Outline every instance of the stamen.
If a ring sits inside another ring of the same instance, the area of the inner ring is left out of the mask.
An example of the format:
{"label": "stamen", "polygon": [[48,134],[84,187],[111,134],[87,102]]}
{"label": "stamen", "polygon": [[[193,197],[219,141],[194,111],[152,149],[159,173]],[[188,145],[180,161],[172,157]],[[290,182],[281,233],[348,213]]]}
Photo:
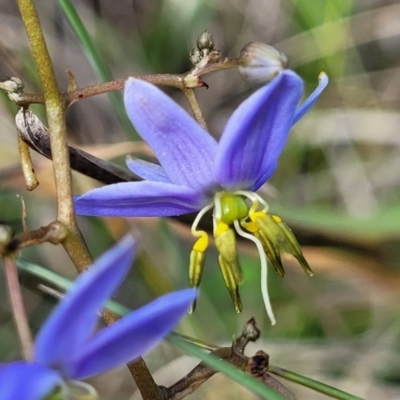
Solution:
{"label": "stamen", "polygon": [[[195,243],[190,254],[189,273],[189,283],[191,287],[198,287],[200,283],[202,275],[205,259],[205,252],[208,246],[209,241],[207,232],[201,230],[197,230],[197,227],[201,219],[207,211],[213,207],[212,203],[203,208],[198,214],[195,219],[192,225],[191,230],[192,235],[199,238]],[[196,301],[194,301],[189,309],[189,313],[193,312],[196,306]]]}
{"label": "stamen", "polygon": [[[258,193],[248,191],[244,191],[238,190],[240,191],[236,191],[235,194],[241,195],[247,198],[253,202],[253,204],[256,203],[260,203],[264,208],[263,207],[263,211],[267,212],[269,208],[269,206],[262,197],[257,194]],[[257,205],[258,208],[258,204]]]}
{"label": "stamen", "polygon": [[214,206],[213,203],[211,203],[203,208],[197,215],[191,227],[191,232],[193,236],[198,237],[202,236],[200,232],[203,232],[201,231],[197,231],[197,227],[201,219],[205,214],[208,211]]}
{"label": "stamen", "polygon": [[238,286],[239,283],[234,274],[232,268],[228,264],[221,254],[220,254],[218,258],[220,269],[227,288],[229,292],[235,308],[236,312],[239,313],[242,311],[242,304],[239,293]]}
{"label": "stamen", "polygon": [[234,221],[234,225],[236,230],[239,235],[245,238],[254,242],[257,247],[259,253],[261,266],[261,290],[264,303],[267,313],[270,319],[272,325],[276,325],[276,320],[274,315],[270,301],[268,290],[267,279],[267,261],[265,253],[261,243],[257,238],[245,232],[241,227],[239,221]]}

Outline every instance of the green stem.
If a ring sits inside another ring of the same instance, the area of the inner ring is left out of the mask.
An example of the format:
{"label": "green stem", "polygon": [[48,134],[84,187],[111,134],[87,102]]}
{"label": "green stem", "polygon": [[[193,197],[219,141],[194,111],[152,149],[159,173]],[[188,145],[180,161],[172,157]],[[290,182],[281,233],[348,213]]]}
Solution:
{"label": "green stem", "polygon": [[37,13],[32,0],[17,0],[18,5],[27,34],[33,57],[43,89],[46,110],[49,128],[49,135],[53,160],[53,167],[56,189],[58,212],[57,219],[66,229],[68,233],[62,243],[80,273],[93,261],[77,226],[74,210],[72,195],[71,177],[65,118],[65,108],[63,99],[58,87],[51,61]]}
{"label": "green stem", "polygon": [[69,226],[74,224],[74,217],[71,187],[71,179],[69,163],[69,157],[66,138],[66,128],[64,110],[64,103],[58,87],[48,51],[35,7],[31,0],[17,0],[17,1],[26,30],[30,44],[34,61],[36,65],[44,94],[51,144],[51,148],[53,156],[53,164],[58,203],[58,220],[64,224]]}
{"label": "green stem", "polygon": [[269,365],[268,372],[272,373],[286,379],[299,384],[303,386],[308,387],[316,391],[327,395],[328,396],[341,400],[363,400],[362,398],[350,394],[328,385],[303,376],[298,374],[279,367],[273,365]]}

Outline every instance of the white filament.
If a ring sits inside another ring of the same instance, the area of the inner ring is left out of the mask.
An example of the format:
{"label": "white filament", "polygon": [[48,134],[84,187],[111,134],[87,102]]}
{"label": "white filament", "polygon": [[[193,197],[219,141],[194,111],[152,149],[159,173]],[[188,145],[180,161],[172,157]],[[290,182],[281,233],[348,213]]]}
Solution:
{"label": "white filament", "polygon": [[243,237],[254,242],[256,245],[259,253],[261,266],[261,290],[265,308],[272,325],[276,325],[276,320],[273,312],[270,300],[268,291],[267,278],[267,259],[261,243],[256,237],[244,231],[241,227],[239,221],[235,220],[234,223],[235,228],[238,234]]}
{"label": "white filament", "polygon": [[245,191],[239,190],[240,191],[236,191],[235,194],[241,195],[247,198],[254,203],[259,203],[264,207],[263,210],[263,211],[267,212],[269,208],[269,206],[262,197],[260,197],[257,193],[249,191]]}
{"label": "white filament", "polygon": [[198,236],[197,229],[197,227],[201,219],[207,211],[211,209],[214,206],[213,203],[211,203],[203,208],[197,215],[191,227],[191,232],[193,236]]}

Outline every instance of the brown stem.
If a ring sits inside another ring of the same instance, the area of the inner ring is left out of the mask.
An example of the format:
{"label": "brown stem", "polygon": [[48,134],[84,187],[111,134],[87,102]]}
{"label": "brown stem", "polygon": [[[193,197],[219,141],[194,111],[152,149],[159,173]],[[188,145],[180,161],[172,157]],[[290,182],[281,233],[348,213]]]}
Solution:
{"label": "brown stem", "polygon": [[[183,378],[167,389],[169,400],[180,400],[192,393],[202,384],[219,371],[216,371],[203,362],[199,364]],[[240,370],[245,371],[248,364],[248,358],[240,354],[236,353],[232,347],[221,347],[210,353],[234,365]]]}
{"label": "brown stem", "polygon": [[58,244],[62,242],[65,238],[67,234],[65,227],[60,223],[56,221],[48,225],[32,231],[26,230],[22,233],[15,237],[10,239],[7,243],[2,245],[0,249],[0,256],[5,256],[20,249],[36,244],[47,242],[54,244]]}
{"label": "brown stem", "polygon": [[[250,318],[244,325],[240,336],[234,340],[231,347],[220,347],[214,348],[210,353],[232,364],[242,371],[247,371],[250,359],[244,356],[244,349],[250,341],[254,342],[259,339],[261,333],[254,318]],[[206,364],[203,362],[199,364],[183,378],[167,389],[170,400],[178,400],[182,399],[197,389],[202,384],[217,372]],[[182,339],[193,342],[189,337],[179,335]],[[204,343],[200,346],[211,348],[213,347]]]}
{"label": "brown stem", "polygon": [[[126,79],[118,79],[113,81],[103,83],[63,93],[63,98],[66,104],[68,105],[75,101],[81,100],[93,96],[109,92],[123,89],[125,84]],[[143,75],[135,77],[157,85],[172,86],[183,90],[186,88],[184,80],[187,75],[191,74],[191,71],[185,74],[165,74]],[[233,68],[237,67],[237,61],[236,57],[231,59],[226,59],[221,62],[208,64],[196,72],[195,76],[200,77],[206,74],[217,71],[222,69]],[[28,106],[35,103],[42,104],[45,102],[44,96],[40,94],[20,93],[16,102],[17,106]],[[198,80],[198,87],[204,86],[201,80]]]}
{"label": "brown stem", "polygon": [[68,226],[76,226],[75,220],[71,189],[71,180],[68,151],[66,139],[65,109],[63,99],[59,91],[52,65],[36,10],[32,0],[17,0],[18,4],[25,27],[32,52],[33,57],[43,89],[49,129],[53,159],[53,167],[55,178],[58,206],[58,220]]}
{"label": "brown stem", "polygon": [[198,102],[197,99],[194,89],[190,88],[184,88],[183,91],[188,101],[191,108],[193,114],[197,122],[206,130],[207,130],[207,126],[202,111]]}
{"label": "brown stem", "polygon": [[10,303],[16,327],[20,341],[23,356],[26,361],[32,360],[33,356],[33,342],[29,326],[27,317],[23,303],[20,285],[19,284],[18,273],[14,261],[14,256],[12,255],[4,258],[4,268],[7,284]]}

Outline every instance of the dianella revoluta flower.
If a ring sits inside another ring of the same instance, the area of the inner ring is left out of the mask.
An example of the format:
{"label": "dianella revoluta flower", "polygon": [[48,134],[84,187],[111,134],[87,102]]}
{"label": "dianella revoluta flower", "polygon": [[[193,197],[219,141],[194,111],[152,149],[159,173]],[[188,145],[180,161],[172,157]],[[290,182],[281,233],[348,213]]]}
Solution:
{"label": "dianella revoluta flower", "polygon": [[155,86],[134,78],[127,79],[124,96],[125,106],[129,117],[141,137],[150,145],[159,161],[160,165],[132,158],[127,159],[127,166],[144,181],[139,182],[119,183],[92,190],[76,198],[76,212],[81,215],[134,217],[175,216],[199,211],[191,229],[193,235],[198,238],[191,253],[189,277],[191,286],[199,286],[204,262],[204,254],[208,244],[207,232],[198,229],[199,221],[209,209],[213,209],[215,243],[219,253],[219,267],[238,313],[242,307],[237,287],[243,277],[237,259],[235,233],[251,240],[256,244],[260,255],[262,276],[261,281],[263,299],[271,322],[275,322],[268,295],[266,278],[267,256],[280,275],[284,273],[280,257],[281,251],[294,255],[308,274],[312,273],[293,234],[280,218],[268,213],[268,205],[256,192],[273,174],[291,128],[312,106],[328,83],[328,79],[324,72],[320,74],[318,88],[299,106],[303,91],[303,80],[291,70],[284,70],[267,85],[260,88],[242,103],[231,116],[218,142],[196,122],[179,106]]}
{"label": "dianella revoluta flower", "polygon": [[95,390],[79,380],[99,374],[133,360],[152,348],[172,329],[187,311],[196,296],[196,289],[186,289],[165,295],[129,314],[112,325],[97,332],[96,327],[99,317],[99,312],[104,304],[124,279],[132,263],[135,246],[132,238],[127,237],[97,260],[90,269],[80,276],[41,328],[36,338],[34,348],[34,356],[32,361],[19,361],[0,365],[0,399],[7,400],[71,399],[69,390],[78,388],[85,389],[86,399],[97,399]]}

